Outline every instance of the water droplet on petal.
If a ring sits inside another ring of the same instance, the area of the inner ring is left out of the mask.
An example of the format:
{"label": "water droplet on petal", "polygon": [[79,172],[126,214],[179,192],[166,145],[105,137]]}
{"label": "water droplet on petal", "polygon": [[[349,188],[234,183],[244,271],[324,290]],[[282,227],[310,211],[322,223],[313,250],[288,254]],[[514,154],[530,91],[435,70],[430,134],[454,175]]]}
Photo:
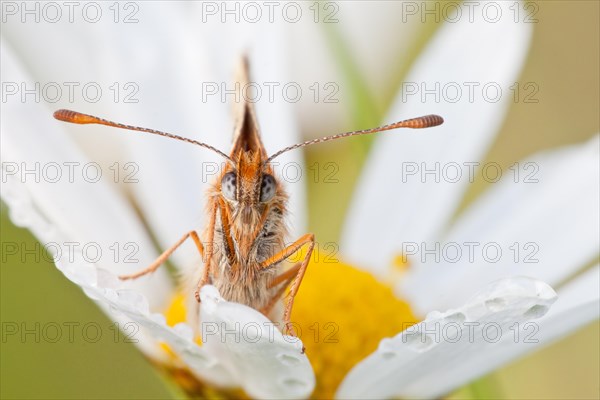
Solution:
{"label": "water droplet on petal", "polygon": [[507,305],[507,303],[505,299],[501,298],[493,298],[488,300],[487,301],[486,299],[485,304],[488,309],[493,312],[498,312],[504,310]]}
{"label": "water droplet on petal", "polygon": [[535,319],[539,318],[543,316],[548,312],[549,309],[550,308],[544,305],[535,305],[531,307],[524,313],[524,317],[525,317],[529,319]]}

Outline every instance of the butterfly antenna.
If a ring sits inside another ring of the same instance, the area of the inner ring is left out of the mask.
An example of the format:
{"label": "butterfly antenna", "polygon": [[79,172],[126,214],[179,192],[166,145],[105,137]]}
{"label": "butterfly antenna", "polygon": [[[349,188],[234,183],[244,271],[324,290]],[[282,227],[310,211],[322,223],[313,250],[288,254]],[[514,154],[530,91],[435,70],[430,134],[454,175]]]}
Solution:
{"label": "butterfly antenna", "polygon": [[174,139],[193,144],[213,151],[231,162],[233,162],[230,157],[221,151],[208,144],[198,141],[169,133],[151,129],[122,124],[97,117],[65,109],[60,109],[53,114],[57,120],[78,124],[97,124],[129,130],[149,133]]}
{"label": "butterfly antenna", "polygon": [[370,129],[347,132],[311,140],[296,144],[285,148],[273,154],[265,163],[266,164],[282,154],[294,149],[338,139],[351,136],[355,136],[375,133],[400,128],[405,128],[420,129],[438,126],[444,122],[443,118],[437,115],[427,115],[420,117],[406,120]]}

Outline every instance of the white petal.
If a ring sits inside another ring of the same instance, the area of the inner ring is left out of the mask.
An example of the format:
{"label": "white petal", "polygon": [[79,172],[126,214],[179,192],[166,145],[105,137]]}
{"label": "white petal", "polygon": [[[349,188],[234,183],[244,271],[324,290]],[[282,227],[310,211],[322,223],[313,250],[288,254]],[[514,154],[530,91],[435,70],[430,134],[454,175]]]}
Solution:
{"label": "white petal", "polygon": [[566,335],[573,332],[576,329],[596,320],[600,317],[600,265],[595,266],[564,286],[558,291],[559,295],[559,299],[550,311],[539,322],[539,341],[538,346],[545,345]]}
{"label": "white petal", "polygon": [[11,176],[3,186],[2,194],[10,209],[11,218],[17,223],[30,229],[42,243],[53,243],[47,248],[52,252],[57,268],[70,280],[81,288],[87,296],[94,300],[113,320],[119,323],[126,340],[135,344],[147,355],[157,360],[167,361],[166,354],[158,345],[160,340],[166,343],[178,354],[190,369],[200,377],[222,385],[234,384],[232,379],[224,367],[199,348],[193,341],[191,335],[191,328],[183,329],[176,329],[166,326],[163,314],[151,314],[150,299],[153,301],[162,295],[155,285],[148,285],[151,296],[147,297],[140,291],[130,290],[113,272],[99,268],[88,262],[80,248],[71,251],[61,230],[42,214],[36,210],[36,206],[27,191],[27,187]]}
{"label": "white petal", "polygon": [[[353,262],[382,275],[404,241],[419,242],[435,237],[451,217],[469,183],[467,168],[458,182],[435,178],[432,174],[420,176],[426,170],[441,169],[450,163],[478,162],[483,156],[501,125],[512,98],[512,93],[509,88],[516,80],[526,55],[531,34],[531,25],[514,23],[508,3],[493,3],[494,7],[501,7],[502,16],[497,23],[486,22],[481,16],[475,16],[472,23],[465,16],[455,23],[447,23],[439,29],[434,38],[414,65],[406,80],[407,85],[417,85],[419,92],[415,95],[399,94],[387,118],[388,122],[429,114],[440,114],[445,120],[444,125],[422,132],[389,132],[380,135],[375,144],[355,192],[342,239],[342,251]],[[499,101],[493,103],[491,92],[485,96],[481,90],[488,84],[502,89]],[[437,83],[440,87],[438,100],[431,94],[421,99],[423,93],[434,88]],[[458,85],[462,94],[458,98],[451,92],[444,94],[444,87],[451,88]],[[419,174],[407,175],[412,167],[418,168]],[[470,84],[477,85],[472,96],[468,93]]]}
{"label": "white petal", "polygon": [[[414,49],[420,33],[428,28],[419,16],[407,16],[407,11],[412,5],[410,1],[400,1],[390,2],[384,1],[373,4],[369,2],[339,2],[339,10],[335,16],[341,23],[333,25],[340,30],[340,35],[345,39],[345,43],[373,96],[381,100],[390,94],[390,83],[395,83],[398,78],[398,67],[402,62],[406,62],[405,54]],[[331,12],[331,6],[327,10]]]}
{"label": "white petal", "polygon": [[[143,4],[143,12],[135,29],[141,31],[144,35],[130,35],[131,26],[124,24],[105,26],[97,31],[97,39],[110,44],[99,56],[99,61],[112,70],[118,80],[124,81],[133,76],[141,91],[136,95],[140,102],[113,111],[114,117],[133,125],[139,125],[174,133],[204,142],[226,151],[229,135],[226,104],[204,101],[201,82],[214,80],[203,43],[188,32],[194,22],[186,17],[184,8],[166,7],[159,3]],[[127,132],[117,132],[126,138],[127,162],[135,162],[137,183],[128,185],[144,216],[163,249],[169,248],[185,233],[191,230],[201,231],[207,219],[205,213],[205,191],[220,169],[223,159],[207,150],[174,140]],[[188,268],[198,265],[200,257],[195,247],[190,243],[183,246],[174,253],[171,260],[178,266]]]}
{"label": "white petal", "polygon": [[[133,17],[139,19],[137,23],[113,23],[114,12],[101,4],[105,16],[97,24],[83,23],[70,23],[64,18],[50,29],[44,28],[50,24],[33,24],[25,34],[19,24],[9,24],[9,37],[17,46],[26,66],[35,72],[35,78],[43,84],[47,82],[76,82],[75,101],[69,102],[65,93],[55,107],[66,107],[120,121],[179,133],[206,141],[219,147],[223,132],[211,125],[212,118],[218,118],[219,113],[203,107],[200,83],[191,79],[199,74],[206,77],[206,68],[201,61],[206,59],[201,44],[195,43],[187,32],[183,9],[175,7],[166,8],[157,3],[139,4]],[[203,169],[210,171],[203,161],[213,162],[203,149],[150,135],[113,130],[103,127],[64,126],[88,151],[94,162],[111,161],[103,164],[108,174],[114,174],[105,167],[119,161],[117,182],[137,180],[137,183],[124,183],[122,187],[131,191],[163,248],[169,247],[186,232],[201,226],[204,209],[204,188]],[[81,101],[81,87],[89,82],[99,85],[103,92],[99,103]],[[197,260],[197,252],[193,246],[184,246],[172,256],[176,264],[188,264]],[[135,10],[134,6],[119,10],[123,18]],[[41,57],[47,60],[42,67],[38,61]],[[197,114],[207,115],[198,119]]]}
{"label": "white petal", "polygon": [[[473,376],[479,376],[478,370],[486,367],[488,371],[522,357],[554,342],[572,333],[600,317],[600,290],[599,286],[600,276],[600,266],[597,265],[558,291],[558,299],[548,312],[541,318],[532,323],[522,325],[517,337],[514,330],[504,339],[505,343],[484,356],[486,358],[470,364],[470,370],[464,375]],[[573,369],[577,369],[577,365],[573,365]]]}
{"label": "white petal", "polygon": [[351,370],[342,383],[337,393],[337,398],[386,398],[395,397],[418,398],[437,398],[459,386],[498,367],[497,355],[510,349],[514,344],[515,330],[527,327],[528,322],[545,314],[556,299],[556,293],[545,283],[522,277],[497,281],[476,295],[462,307],[444,312],[433,312],[422,322],[389,339],[384,339],[377,350]]}
{"label": "white petal", "polygon": [[[73,23],[69,22],[66,8],[64,7],[62,17],[57,23],[21,23],[20,18],[9,18],[7,23],[3,25],[3,37],[13,50],[22,66],[42,89],[47,86],[49,91],[40,90],[40,101],[47,104],[51,109],[68,108],[110,117],[115,107],[127,108],[128,104],[124,102],[124,91],[120,91],[115,104],[115,93],[111,87],[118,79],[121,87],[128,81],[135,81],[135,76],[117,77],[111,64],[106,62],[112,58],[103,56],[110,53],[113,47],[110,43],[103,44],[98,33],[100,27],[107,24],[114,28],[111,16],[93,24],[85,21],[81,16],[81,8]],[[68,133],[77,132],[73,137],[87,155],[105,168],[120,160],[124,152],[120,140],[123,136],[119,134],[107,140],[105,128],[87,126],[87,135],[81,135],[76,127],[64,124],[63,130]],[[112,12],[107,2],[102,15]],[[28,100],[33,102],[33,95],[29,94]],[[92,5],[90,12],[96,8]],[[100,88],[97,94],[95,88]]]}
{"label": "white petal", "polygon": [[256,398],[307,398],[314,388],[315,382],[314,373],[306,355],[302,353],[302,344],[299,339],[282,335],[272,322],[252,308],[223,300],[214,286],[205,286],[201,293],[201,326],[203,341],[203,349],[220,361],[230,370],[237,383],[241,385],[250,396]]}
{"label": "white petal", "polygon": [[[66,17],[55,23],[22,23],[18,15],[7,17],[7,21],[3,26],[3,39],[10,44],[18,57],[31,75],[39,79],[42,85],[48,82],[60,83],[76,81],[82,85],[89,81],[94,81],[94,76],[101,72],[102,68],[94,62],[95,47],[89,45],[93,31],[89,29],[91,25],[80,18],[71,24]],[[60,97],[60,101],[69,101],[69,95]],[[30,14],[31,20],[34,16]],[[40,60],[44,60],[43,64]]]}
{"label": "white petal", "polygon": [[[282,25],[276,25],[269,29],[263,28],[251,54],[251,62],[253,62],[253,80],[257,82],[290,82],[289,75],[288,56],[290,49],[286,47],[285,41],[288,34]],[[281,96],[274,97],[275,102],[268,102],[266,94],[256,104],[256,111],[262,133],[263,142],[268,153],[271,154],[287,146],[301,141],[298,124],[293,111],[293,103],[287,101]],[[307,174],[303,159],[302,151],[291,151],[274,160],[275,168],[289,195],[289,221],[290,233],[293,240],[305,233],[307,223],[306,214],[305,184]]]}
{"label": "white petal", "polygon": [[[307,140],[351,129],[353,104],[356,93],[352,93],[350,81],[357,77],[347,77],[344,70],[351,63],[374,101],[373,108],[380,109],[388,102],[394,86],[398,84],[399,70],[409,61],[404,55],[414,49],[422,31],[428,29],[417,16],[399,20],[409,2],[399,1],[386,2],[346,2],[300,3],[303,7],[303,17],[298,23],[289,24],[290,38],[289,47],[294,50],[288,54],[294,79],[303,89],[304,94],[296,106],[303,134]],[[342,53],[346,53],[351,60],[346,60]],[[315,88],[315,84],[319,86],[319,92]]]}
{"label": "white petal", "polygon": [[[16,224],[30,228],[42,243],[47,245],[55,239],[48,232],[59,234],[61,241],[56,244],[63,245],[69,241],[73,250],[86,250],[86,257],[114,273],[130,273],[145,267],[155,259],[152,243],[132,209],[108,182],[107,171],[99,170],[102,178],[96,182],[97,168],[85,157],[60,128],[61,124],[52,118],[52,111],[33,101],[21,102],[19,96],[10,97],[3,105],[1,147],[2,164],[4,168],[2,198],[9,204],[12,219]],[[161,305],[172,288],[164,270],[158,272],[150,279],[134,282],[130,285],[151,294],[153,307]],[[8,45],[2,41],[2,69],[6,80],[10,82],[24,82],[31,87],[33,80],[25,74]],[[38,175],[24,173],[26,169],[38,171]],[[62,252],[61,258],[69,258],[70,252]]]}
{"label": "white petal", "polygon": [[[150,312],[148,298],[140,292],[124,288],[117,278],[109,272],[101,270],[87,263],[79,253],[71,260],[60,259],[56,264],[67,278],[78,284],[86,294],[100,304],[109,314],[114,319],[122,323],[121,328],[127,340],[137,344],[149,355],[159,360],[165,360],[165,354],[158,346],[159,342],[166,343],[169,347],[180,359],[186,367],[199,378],[220,386],[236,386],[236,381],[223,363],[209,354],[207,350],[197,345],[193,340],[192,329],[184,324],[171,327],[166,324],[164,315]],[[80,273],[84,270],[85,274]]]}
{"label": "white petal", "polygon": [[[600,239],[600,209],[599,136],[595,136],[589,142],[556,150],[544,152],[519,163],[521,174],[517,182],[512,171],[508,172],[501,181],[495,184],[470,207],[440,243],[439,262],[431,255],[427,255],[421,250],[413,257],[415,264],[400,283],[401,296],[408,299],[419,314],[443,306],[454,307],[466,300],[466,294],[495,279],[524,274],[557,286],[598,254]],[[443,248],[461,248],[461,257],[444,256]],[[473,258],[470,257],[466,243],[473,243]],[[431,242],[418,248],[434,249],[435,243]],[[524,182],[527,177],[538,182]],[[501,254],[496,258],[496,249],[501,249]],[[532,168],[523,169],[526,164]]]}

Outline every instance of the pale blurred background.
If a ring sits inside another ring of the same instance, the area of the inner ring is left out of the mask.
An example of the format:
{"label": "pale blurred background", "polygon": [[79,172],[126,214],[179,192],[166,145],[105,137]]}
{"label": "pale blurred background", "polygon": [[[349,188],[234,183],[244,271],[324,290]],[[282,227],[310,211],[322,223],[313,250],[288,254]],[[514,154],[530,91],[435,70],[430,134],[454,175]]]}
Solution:
{"label": "pale blurred background", "polygon": [[[179,398],[184,395],[149,364],[133,345],[114,341],[111,323],[87,297],[48,262],[22,264],[20,255],[3,257],[0,289],[2,322],[19,321],[55,322],[59,324],[97,322],[106,333],[98,343],[87,343],[77,336],[75,342],[40,343],[30,340],[23,342],[2,338],[0,357],[1,398]],[[506,167],[536,151],[584,141],[600,130],[600,3],[596,1],[540,1],[529,56],[518,81],[535,82],[539,86],[538,103],[512,103],[507,119],[487,158]],[[600,397],[600,324],[596,322],[564,340],[508,366],[455,393],[451,398],[493,398],[502,397],[516,399],[591,399]],[[370,102],[364,115],[356,114],[352,105],[344,102],[322,113],[312,114],[318,105],[298,105],[295,110],[304,136],[348,130],[360,125],[379,122],[400,85],[400,81],[414,59],[389,61],[374,60],[367,55],[355,61],[359,72],[336,71],[336,63],[329,67],[333,74],[353,74],[375,69],[378,73],[364,79]],[[342,141],[322,146],[307,148],[305,152],[306,164],[335,159],[339,166],[340,185],[328,185],[307,180],[309,212],[308,227],[322,243],[338,239],[355,180],[361,167],[355,142]],[[33,247],[36,243],[29,233],[12,225],[2,207],[2,241],[26,241]],[[350,57],[357,57],[356,48],[369,50],[369,38],[354,37],[347,47],[356,46]],[[333,38],[319,47],[332,56],[345,51]],[[436,28],[435,24],[416,28],[406,35],[432,35]],[[484,182],[478,182],[467,193],[466,204],[485,189]],[[416,54],[423,42],[410,49],[399,39],[395,51]],[[352,26],[342,26],[343,37],[352,38]],[[299,47],[303,38],[295,38]],[[385,36],[385,32],[378,32],[377,37]]]}

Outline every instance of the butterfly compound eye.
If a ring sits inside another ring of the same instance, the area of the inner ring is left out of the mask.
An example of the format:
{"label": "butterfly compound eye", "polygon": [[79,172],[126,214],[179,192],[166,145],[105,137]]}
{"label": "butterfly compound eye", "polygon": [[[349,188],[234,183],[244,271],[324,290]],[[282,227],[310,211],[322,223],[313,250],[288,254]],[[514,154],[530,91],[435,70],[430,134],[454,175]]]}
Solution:
{"label": "butterfly compound eye", "polygon": [[223,177],[221,183],[221,192],[227,199],[232,200],[236,200],[236,188],[237,180],[235,172],[227,172]]}
{"label": "butterfly compound eye", "polygon": [[262,179],[261,185],[260,198],[260,202],[266,202],[270,200],[274,197],[276,190],[276,183],[274,177],[268,174],[265,174]]}

